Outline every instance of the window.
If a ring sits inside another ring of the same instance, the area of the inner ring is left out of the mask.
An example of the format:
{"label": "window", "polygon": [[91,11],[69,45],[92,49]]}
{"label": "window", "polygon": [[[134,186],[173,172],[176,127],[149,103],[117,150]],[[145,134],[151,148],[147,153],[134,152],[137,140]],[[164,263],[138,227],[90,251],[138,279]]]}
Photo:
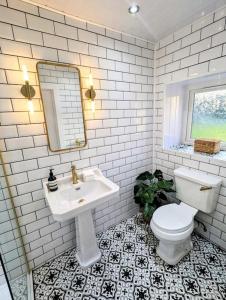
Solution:
{"label": "window", "polygon": [[220,139],[226,146],[226,86],[215,86],[215,87],[199,89],[200,90],[191,90],[189,94],[189,99],[188,118],[187,123],[186,142],[191,144],[193,140],[199,138],[209,138]]}

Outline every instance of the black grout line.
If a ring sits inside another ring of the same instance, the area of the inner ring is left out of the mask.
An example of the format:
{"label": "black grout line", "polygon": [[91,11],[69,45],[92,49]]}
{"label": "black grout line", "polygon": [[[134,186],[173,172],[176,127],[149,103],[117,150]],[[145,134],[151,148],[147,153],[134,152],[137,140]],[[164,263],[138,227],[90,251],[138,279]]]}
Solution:
{"label": "black grout line", "polygon": [[[117,99],[113,99],[110,101],[117,101]],[[111,71],[107,69],[107,72],[109,72]],[[121,91],[124,93],[125,92],[126,94],[126,91]],[[111,92],[111,90],[108,90],[108,92]],[[116,107],[117,108],[111,110],[115,110],[118,108]],[[97,69],[102,69],[100,67]],[[132,91],[128,91],[131,93],[132,93]],[[99,137],[96,137],[97,140]],[[38,158],[33,158],[36,159],[38,160]],[[189,68],[186,69],[189,70]],[[124,74],[124,72],[121,73]],[[134,142],[134,141],[135,140],[131,141]],[[115,39],[114,42],[115,44]],[[132,74],[134,73],[129,73]],[[145,94],[147,93],[146,91]],[[135,72],[134,74],[136,74]],[[104,101],[106,101],[105,99]],[[132,132],[131,134],[133,134]],[[126,150],[128,150],[127,148]],[[89,157],[88,159],[90,159]],[[107,163],[109,163],[108,161]],[[111,48],[110,47],[110,49],[111,49]],[[173,72],[172,73],[173,75]],[[139,74],[138,73],[138,75],[139,75]],[[139,83],[138,82],[138,84],[139,84]],[[143,85],[143,84],[142,83],[142,85]],[[114,91],[115,91],[115,90],[114,89]],[[139,93],[139,92],[138,91],[138,93]],[[150,91],[150,93],[151,93],[151,92]],[[121,100],[120,99],[120,101],[121,101]],[[131,101],[132,101],[132,100],[131,99]],[[137,133],[137,132],[136,131],[136,133]],[[134,134],[135,134],[135,133],[134,132]],[[100,136],[100,138],[101,138],[101,137]],[[97,148],[98,148],[98,147],[97,146]],[[23,154],[23,151],[22,152]],[[104,153],[104,155],[105,155],[105,154]],[[80,157],[80,159],[81,159],[81,158]],[[89,163],[90,165],[90,162]],[[10,163],[10,165],[11,165],[11,164]]]}
{"label": "black grout line", "polygon": [[[30,12],[23,11],[15,8],[7,7],[10,9],[26,14],[37,17],[42,18],[45,20],[52,21],[50,22],[55,22],[66,25],[72,27],[77,28],[77,30],[82,30],[87,31],[91,33],[100,35],[104,37],[108,37],[115,40],[119,40],[118,39],[105,35],[98,33],[95,32],[88,29],[87,24],[85,29],[81,28],[68,24],[65,22],[60,22],[60,21],[44,17],[43,18],[40,14],[40,9],[41,7],[34,5],[35,6],[38,8],[39,15],[33,14]],[[132,45],[137,45],[135,46],[140,47],[142,46],[140,46],[136,44],[136,39],[139,40],[143,41],[143,39],[138,37],[133,37],[135,43],[125,42]],[[153,44],[154,46],[154,42],[144,40],[145,43],[147,43],[147,47],[143,47],[141,47],[149,50],[154,51],[153,49],[148,48],[148,44]],[[106,34],[106,30],[108,30],[111,32],[115,32],[112,28],[112,30],[105,27],[96,25],[97,27],[104,28]],[[116,33],[120,33],[120,35],[127,37],[127,36],[130,37],[130,35],[125,33],[118,32]],[[59,13],[53,12],[54,13],[59,14],[64,16],[64,20],[66,21],[65,17],[71,18],[67,16]],[[86,24],[90,23],[88,24],[94,25],[94,24],[84,21]],[[1,5],[0,6],[6,7],[7,6]],[[74,18],[71,17],[72,20],[74,20]],[[81,21],[79,20],[75,18],[75,21],[76,20]],[[121,38],[119,41],[123,41]],[[11,23],[6,23],[9,24]],[[23,28],[25,28],[24,26]]]}

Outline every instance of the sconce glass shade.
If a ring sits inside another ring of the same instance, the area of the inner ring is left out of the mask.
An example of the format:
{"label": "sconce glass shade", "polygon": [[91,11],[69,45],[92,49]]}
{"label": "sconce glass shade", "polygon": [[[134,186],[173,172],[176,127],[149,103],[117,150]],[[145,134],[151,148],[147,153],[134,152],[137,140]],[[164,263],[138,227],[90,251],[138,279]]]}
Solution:
{"label": "sconce glass shade", "polygon": [[95,100],[91,100],[91,107],[92,113],[95,113]]}
{"label": "sconce glass shade", "polygon": [[94,100],[96,96],[96,93],[93,87],[93,78],[91,72],[89,75],[89,84],[90,88],[85,92],[86,97],[89,99]]}
{"label": "sconce glass shade", "polygon": [[28,108],[29,112],[33,113],[34,112],[34,108],[33,103],[31,99],[28,99]]}
{"label": "sconce glass shade", "polygon": [[92,86],[93,86],[93,78],[91,72],[89,75],[89,85]]}
{"label": "sconce glass shade", "polygon": [[28,81],[29,81],[29,77],[26,65],[23,65],[22,68],[23,74],[23,78],[25,82]]}
{"label": "sconce glass shade", "polygon": [[35,90],[29,83],[29,77],[26,65],[23,65],[22,68],[23,76],[23,80],[24,78],[25,83],[21,88],[21,93],[24,97],[28,99],[28,108],[29,112],[33,113],[34,111],[32,99],[35,95]]}
{"label": "sconce glass shade", "polygon": [[90,88],[85,92],[86,97],[91,100],[91,107],[92,113],[95,113],[95,101],[96,93],[93,87],[93,78],[91,72],[89,75],[89,84]]}

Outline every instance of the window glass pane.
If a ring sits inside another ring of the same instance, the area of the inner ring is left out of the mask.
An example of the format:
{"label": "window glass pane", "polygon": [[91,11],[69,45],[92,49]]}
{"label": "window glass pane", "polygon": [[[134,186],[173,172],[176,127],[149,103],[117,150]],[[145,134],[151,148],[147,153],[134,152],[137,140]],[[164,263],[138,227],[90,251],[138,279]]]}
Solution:
{"label": "window glass pane", "polygon": [[226,142],[226,88],[222,89],[208,91],[196,92],[194,98],[192,118],[191,136],[193,139],[198,138],[212,138],[219,139]]}

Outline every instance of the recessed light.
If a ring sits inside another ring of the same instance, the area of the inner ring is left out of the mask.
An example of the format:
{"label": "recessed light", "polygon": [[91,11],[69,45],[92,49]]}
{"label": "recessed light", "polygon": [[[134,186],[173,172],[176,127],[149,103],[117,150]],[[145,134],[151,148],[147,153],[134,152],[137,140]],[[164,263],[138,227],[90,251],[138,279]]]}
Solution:
{"label": "recessed light", "polygon": [[131,14],[135,14],[139,12],[140,8],[137,4],[135,4],[131,5],[128,9],[128,12]]}

